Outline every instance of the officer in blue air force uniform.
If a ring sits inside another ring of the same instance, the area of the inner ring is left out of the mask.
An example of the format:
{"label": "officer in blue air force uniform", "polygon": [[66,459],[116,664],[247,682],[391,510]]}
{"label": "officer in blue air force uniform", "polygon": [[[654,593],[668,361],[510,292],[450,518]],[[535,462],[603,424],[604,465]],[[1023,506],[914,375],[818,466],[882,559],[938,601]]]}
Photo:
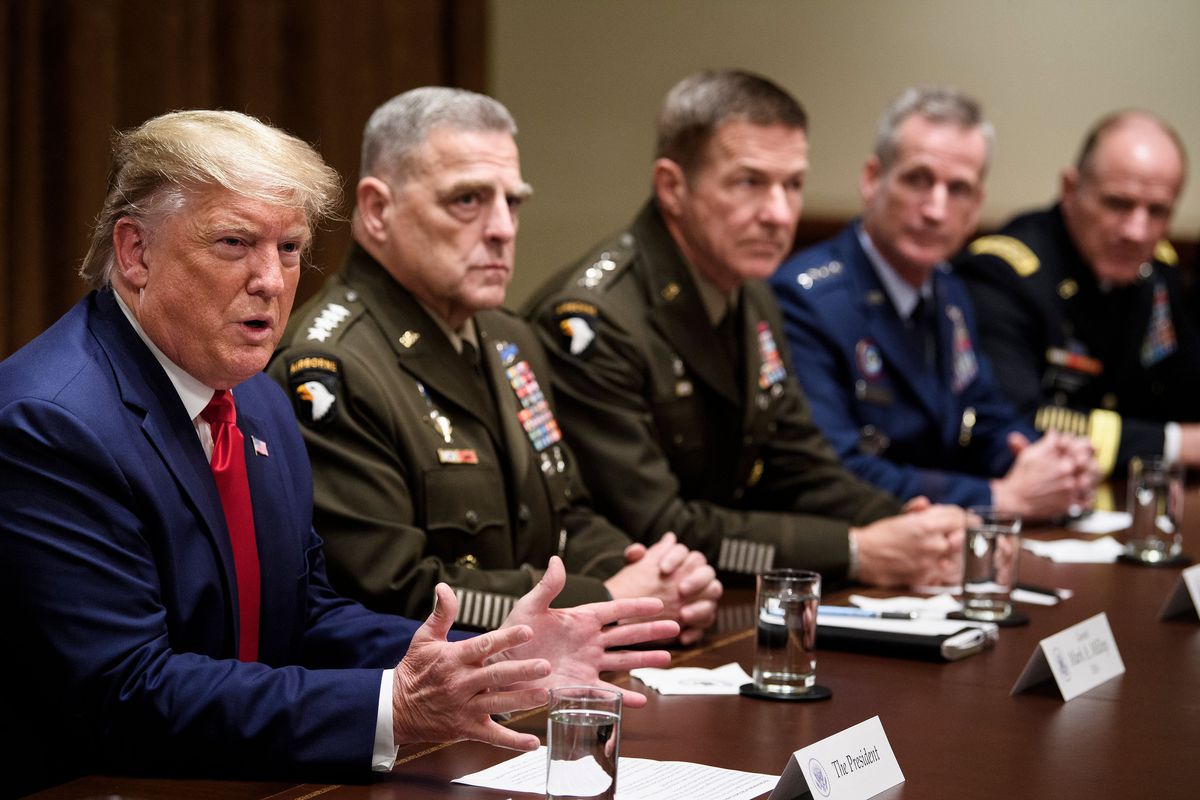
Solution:
{"label": "officer in blue air force uniform", "polygon": [[987,362],[978,351],[974,311],[964,285],[949,271],[945,260],[960,247],[979,218],[991,133],[975,102],[953,90],[909,90],[886,112],[876,149],[865,165],[860,186],[866,205],[865,214],[834,238],[791,257],[773,276],[772,283],[782,308],[797,375],[812,403],[813,416],[851,471],[903,499],[923,495],[935,501],[970,505],[993,504],[1030,516],[1057,516],[1086,501],[1096,478],[1084,441],[1056,435],[1031,445],[1037,434],[1014,411],[995,384]]}
{"label": "officer in blue air force uniform", "polygon": [[[908,313],[901,312],[881,275],[895,274],[876,271],[865,248],[871,245],[857,222],[835,237],[792,258],[773,281],[787,316],[786,329],[797,364],[796,371],[812,403],[813,415],[845,463],[860,476],[904,499],[919,495],[962,505],[988,504],[993,500],[988,478],[1005,473],[1014,460],[1005,438],[1014,431],[1036,438],[1031,428],[1020,421],[998,392],[986,362],[976,354],[973,312],[962,284],[941,268],[933,271],[926,296],[893,279],[892,285]],[[932,340],[934,357],[926,361],[925,338]]]}

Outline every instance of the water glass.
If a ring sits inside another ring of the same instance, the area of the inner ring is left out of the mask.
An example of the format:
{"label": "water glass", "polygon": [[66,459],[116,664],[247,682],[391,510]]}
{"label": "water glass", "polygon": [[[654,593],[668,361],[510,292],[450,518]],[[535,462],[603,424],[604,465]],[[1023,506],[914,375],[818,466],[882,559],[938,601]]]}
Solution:
{"label": "water glass", "polygon": [[552,689],[550,693],[547,735],[548,753],[546,800],[614,800],[616,792],[622,697],[619,691],[588,686],[568,686]]}
{"label": "water glass", "polygon": [[1020,548],[1021,519],[1019,515],[1003,512],[991,507],[974,507],[966,510],[963,571],[963,614],[970,619],[990,621],[1004,620],[1012,613],[1011,593],[1016,583]]}
{"label": "water glass", "polygon": [[815,682],[816,658],[815,654],[817,614],[821,590],[821,578],[817,572],[791,569],[778,569],[760,573],[757,577],[757,632],[753,676],[755,688],[762,692],[784,695],[801,694],[811,689]]}
{"label": "water glass", "polygon": [[1182,465],[1172,464],[1156,457],[1135,457],[1130,460],[1128,471],[1127,511],[1131,514],[1131,525],[1125,537],[1126,556],[1144,563],[1158,563],[1179,557],[1182,549],[1182,523],[1184,480]]}

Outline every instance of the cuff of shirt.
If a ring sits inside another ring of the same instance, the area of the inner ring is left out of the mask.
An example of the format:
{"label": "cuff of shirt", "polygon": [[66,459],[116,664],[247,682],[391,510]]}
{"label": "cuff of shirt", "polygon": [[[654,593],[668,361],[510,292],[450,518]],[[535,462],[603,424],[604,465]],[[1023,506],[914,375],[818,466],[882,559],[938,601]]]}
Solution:
{"label": "cuff of shirt", "polygon": [[382,671],[372,759],[372,771],[389,772],[394,765],[399,750],[394,741],[392,689],[394,668]]}
{"label": "cuff of shirt", "polygon": [[1178,462],[1180,456],[1182,432],[1180,424],[1175,422],[1167,422],[1164,427],[1163,458],[1168,462],[1173,464]]}

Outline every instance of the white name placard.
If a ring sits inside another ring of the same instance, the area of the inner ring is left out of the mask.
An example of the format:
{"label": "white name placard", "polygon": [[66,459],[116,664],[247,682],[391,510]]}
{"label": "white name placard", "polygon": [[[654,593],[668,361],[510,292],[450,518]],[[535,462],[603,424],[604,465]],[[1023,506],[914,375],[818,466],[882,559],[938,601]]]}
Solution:
{"label": "white name placard", "polygon": [[1053,677],[1065,702],[1101,684],[1124,673],[1125,669],[1105,613],[1101,613],[1041,640],[1010,693],[1015,694]]}
{"label": "white name placard", "polygon": [[879,718],[875,716],[825,739],[794,752],[769,800],[789,800],[801,796],[807,788],[814,800],[833,798],[837,800],[864,800],[905,781]]}
{"label": "white name placard", "polygon": [[1162,620],[1181,615],[1189,611],[1200,617],[1200,563],[1183,570],[1178,581],[1159,614],[1159,619]]}

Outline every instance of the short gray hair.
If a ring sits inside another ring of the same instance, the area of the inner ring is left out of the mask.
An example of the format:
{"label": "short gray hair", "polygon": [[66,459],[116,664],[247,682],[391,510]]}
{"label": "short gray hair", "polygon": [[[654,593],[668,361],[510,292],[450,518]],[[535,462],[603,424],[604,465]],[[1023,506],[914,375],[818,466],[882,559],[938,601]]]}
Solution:
{"label": "short gray hair", "polygon": [[978,128],[984,136],[986,144],[986,155],[983,172],[986,173],[991,159],[995,137],[993,125],[983,117],[982,107],[978,101],[960,90],[950,87],[910,87],[903,92],[885,111],[880,121],[874,145],[874,153],[885,172],[895,162],[899,154],[899,128],[909,116],[918,115],[931,122],[943,124],[955,124],[964,129]]}
{"label": "short gray hair", "polygon": [[760,126],[779,125],[807,131],[807,116],[799,102],[786,91],[768,79],[753,73],[739,70],[700,71],[683,79],[668,92],[658,118],[655,157],[671,159],[687,174],[700,165],[706,145],[722,123],[732,120],[743,120]]}
{"label": "short gray hair", "polygon": [[412,153],[423,144],[436,127],[475,132],[503,132],[515,137],[518,131],[515,121],[507,109],[493,98],[463,89],[443,87],[422,87],[405,92],[386,101],[373,112],[364,129],[359,178],[373,176],[400,183],[410,176],[413,165]]}
{"label": "short gray hair", "polygon": [[128,216],[151,228],[167,214],[184,206],[188,191],[216,186],[255,200],[304,211],[310,232],[323,218],[331,214],[341,199],[340,177],[311,146],[296,137],[237,111],[191,110],[162,114],[135,128],[115,134],[112,147],[113,157],[104,204],[95,224],[91,245],[78,272],[92,287],[101,288],[110,284],[114,262],[113,235],[117,222]]}

